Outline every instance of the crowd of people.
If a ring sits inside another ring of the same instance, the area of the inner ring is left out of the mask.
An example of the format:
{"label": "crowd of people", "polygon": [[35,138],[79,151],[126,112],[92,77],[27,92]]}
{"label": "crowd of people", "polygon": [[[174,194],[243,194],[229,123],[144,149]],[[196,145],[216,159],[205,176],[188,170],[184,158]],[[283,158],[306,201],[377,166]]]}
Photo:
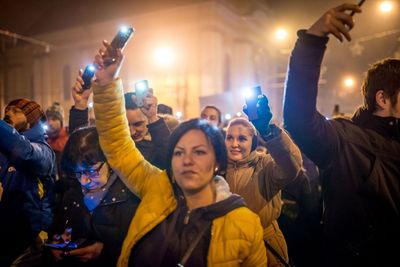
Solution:
{"label": "crowd of people", "polygon": [[[361,13],[360,7],[352,4],[343,4],[327,11],[308,29],[298,31],[298,38],[290,58],[286,82],[283,126],[273,124],[267,96],[257,96],[256,116],[250,116],[250,107],[243,107],[248,117],[233,118],[224,128],[219,104],[202,107],[199,117],[180,122],[172,116],[172,108],[159,103],[151,89],[140,106],[135,92],[124,93],[121,79],[118,75],[124,60],[123,52],[104,40],[94,59],[95,75],[90,89],[84,89],[81,70],[71,91],[74,104],[70,109],[68,126],[64,126],[64,111],[59,102],[44,110],[36,101],[22,98],[11,101],[5,109],[4,119],[0,121],[0,267],[61,266],[275,266],[398,266],[395,241],[400,237],[400,59],[390,58],[377,62],[368,69],[362,88],[364,103],[351,118],[327,119],[316,110],[316,101],[321,64],[330,34],[341,41],[351,40],[350,30],[355,26],[351,13]],[[89,97],[93,94],[95,121],[89,119]]]}

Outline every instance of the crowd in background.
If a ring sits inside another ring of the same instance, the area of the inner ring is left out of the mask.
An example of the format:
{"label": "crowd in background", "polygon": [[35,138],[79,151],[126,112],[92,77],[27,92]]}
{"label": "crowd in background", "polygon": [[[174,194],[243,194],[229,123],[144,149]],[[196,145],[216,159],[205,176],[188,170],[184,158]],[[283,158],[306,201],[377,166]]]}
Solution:
{"label": "crowd in background", "polygon": [[[351,117],[337,116],[339,112],[335,106],[335,119],[328,120],[316,110],[316,101],[321,64],[330,35],[341,41],[351,40],[350,29],[355,26],[351,13],[361,13],[358,5],[344,4],[326,11],[309,29],[298,31],[298,38],[290,57],[286,81],[283,126],[270,123],[273,116],[266,96],[261,93],[256,97],[253,108],[248,101],[243,110],[246,116],[234,118],[224,124],[218,103],[211,103],[201,109],[198,118],[181,121],[174,117],[171,107],[158,103],[156,91],[150,90],[140,103],[137,92],[123,93],[122,82],[118,75],[124,60],[123,52],[104,40],[94,59],[95,73],[91,88],[86,89],[81,70],[71,91],[74,104],[69,110],[69,124],[65,125],[64,107],[56,102],[45,110],[35,101],[23,98],[11,101],[5,109],[5,116],[0,122],[0,266],[288,266],[397,266],[397,247],[393,245],[400,235],[400,59],[389,58],[376,62],[367,71],[362,88],[364,103]],[[89,97],[93,94],[95,121],[89,120]]]}

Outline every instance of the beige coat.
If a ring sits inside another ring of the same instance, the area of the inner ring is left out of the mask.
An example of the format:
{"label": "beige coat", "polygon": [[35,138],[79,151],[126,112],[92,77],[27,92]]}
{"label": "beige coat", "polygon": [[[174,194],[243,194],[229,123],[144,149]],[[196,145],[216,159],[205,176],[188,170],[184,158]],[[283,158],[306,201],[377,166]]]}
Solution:
{"label": "beige coat", "polygon": [[[264,240],[268,242],[282,257],[288,260],[288,253],[285,239],[276,221],[280,215],[282,206],[281,195],[281,190],[287,184],[296,178],[301,171],[302,167],[302,161],[301,154],[298,148],[289,137],[286,132],[275,126],[271,126],[274,137],[266,143],[268,154],[253,151],[249,156],[240,161],[229,161],[227,171],[226,179],[230,186],[232,192],[241,195],[245,200],[249,208],[259,215],[264,229]],[[279,262],[267,249],[268,266],[282,266]]]}

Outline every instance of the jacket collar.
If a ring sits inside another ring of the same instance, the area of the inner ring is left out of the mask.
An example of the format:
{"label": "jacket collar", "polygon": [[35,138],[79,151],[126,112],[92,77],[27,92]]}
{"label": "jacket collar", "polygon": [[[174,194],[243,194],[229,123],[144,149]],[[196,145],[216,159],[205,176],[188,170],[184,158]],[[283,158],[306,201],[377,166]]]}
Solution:
{"label": "jacket collar", "polygon": [[248,156],[241,160],[237,161],[233,161],[229,159],[228,160],[228,166],[231,166],[235,168],[248,167],[254,166],[256,163],[258,159],[259,155],[257,151],[255,150],[248,155]]}
{"label": "jacket collar", "polygon": [[29,129],[21,133],[21,135],[25,136],[29,141],[35,141],[33,142],[41,141],[45,141],[47,137],[47,136],[43,127],[42,123],[38,122],[36,125]]}
{"label": "jacket collar", "polygon": [[356,110],[355,114],[353,116],[352,121],[357,125],[363,128],[366,128],[372,130],[385,137],[399,141],[400,141],[400,119],[392,117],[382,117],[376,116],[361,106],[360,108]]}

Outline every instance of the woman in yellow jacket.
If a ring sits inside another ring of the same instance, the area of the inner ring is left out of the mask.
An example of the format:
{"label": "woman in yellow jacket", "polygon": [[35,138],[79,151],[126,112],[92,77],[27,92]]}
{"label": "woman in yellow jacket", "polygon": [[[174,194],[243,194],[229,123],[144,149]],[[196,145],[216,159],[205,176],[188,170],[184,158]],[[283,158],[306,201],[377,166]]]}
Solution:
{"label": "woman in yellow jacket", "polygon": [[[215,174],[217,170],[226,167],[226,151],[220,131],[203,121],[193,120],[183,123],[171,135],[167,157],[169,164],[167,171],[161,171],[145,160],[137,149],[130,136],[124,108],[122,84],[121,79],[115,79],[123,57],[119,49],[113,64],[107,66],[103,63],[111,49],[108,43],[104,41],[105,48],[101,48],[95,59],[97,79],[93,86],[96,123],[100,138],[101,145],[109,163],[131,191],[142,200],[130,225],[117,266],[192,266],[266,266],[267,262],[262,229],[258,216],[245,207],[242,197],[230,193],[226,182]],[[152,106],[145,106],[147,112],[153,112],[157,121],[154,102]]]}

